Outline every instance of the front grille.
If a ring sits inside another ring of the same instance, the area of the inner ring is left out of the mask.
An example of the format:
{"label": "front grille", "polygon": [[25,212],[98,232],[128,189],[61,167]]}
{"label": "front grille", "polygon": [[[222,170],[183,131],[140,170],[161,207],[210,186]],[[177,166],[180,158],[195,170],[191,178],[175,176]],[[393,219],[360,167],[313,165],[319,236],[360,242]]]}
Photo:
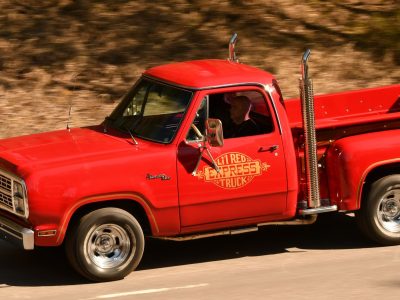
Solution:
{"label": "front grille", "polygon": [[11,179],[1,174],[0,175],[0,187],[6,191],[11,193]]}
{"label": "front grille", "polygon": [[12,197],[9,195],[7,195],[1,191],[0,192],[0,203],[10,208],[13,208]]}
{"label": "front grille", "polygon": [[27,194],[25,183],[22,179],[15,175],[4,170],[0,169],[0,209],[9,211],[14,214],[28,218],[29,212]]}
{"label": "front grille", "polygon": [[5,206],[8,208],[13,209],[12,194],[12,179],[8,177],[7,178],[4,174],[0,174],[0,206]]}

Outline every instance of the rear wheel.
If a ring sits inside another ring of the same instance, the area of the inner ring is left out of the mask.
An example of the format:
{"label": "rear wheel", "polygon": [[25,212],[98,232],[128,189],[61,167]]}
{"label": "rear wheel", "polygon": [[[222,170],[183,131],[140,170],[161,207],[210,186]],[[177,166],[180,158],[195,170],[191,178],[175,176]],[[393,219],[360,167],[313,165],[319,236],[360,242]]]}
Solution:
{"label": "rear wheel", "polygon": [[68,259],[75,270],[85,277],[92,281],[109,281],[122,279],[136,268],[142,257],[144,249],[144,236],[139,223],[130,213],[118,208],[103,208],[94,211],[82,217],[76,225],[69,233],[66,242],[66,250]]}
{"label": "rear wheel", "polygon": [[372,183],[367,196],[360,210],[356,212],[356,218],[360,228],[368,237],[377,242],[384,245],[393,245],[400,244],[400,175],[389,175],[378,180]]}

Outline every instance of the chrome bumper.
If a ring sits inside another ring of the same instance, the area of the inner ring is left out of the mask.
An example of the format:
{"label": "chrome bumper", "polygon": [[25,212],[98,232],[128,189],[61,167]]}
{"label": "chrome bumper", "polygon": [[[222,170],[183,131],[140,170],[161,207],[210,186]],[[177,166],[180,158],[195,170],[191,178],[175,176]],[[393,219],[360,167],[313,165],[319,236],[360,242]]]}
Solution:
{"label": "chrome bumper", "polygon": [[1,216],[0,217],[0,238],[15,244],[20,247],[26,250],[34,250],[34,231],[30,229],[26,228],[7,219]]}

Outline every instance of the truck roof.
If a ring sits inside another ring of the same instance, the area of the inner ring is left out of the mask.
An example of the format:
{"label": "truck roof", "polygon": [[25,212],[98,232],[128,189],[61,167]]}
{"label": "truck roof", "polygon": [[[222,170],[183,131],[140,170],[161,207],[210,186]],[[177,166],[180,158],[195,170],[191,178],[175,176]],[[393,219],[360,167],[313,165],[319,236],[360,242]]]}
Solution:
{"label": "truck roof", "polygon": [[209,59],[207,60],[198,60],[174,63],[153,67],[144,72],[144,76],[148,76],[183,87],[193,89],[205,89],[225,86],[253,84],[260,85],[269,84],[274,78],[271,74],[254,67],[239,63],[226,60]]}

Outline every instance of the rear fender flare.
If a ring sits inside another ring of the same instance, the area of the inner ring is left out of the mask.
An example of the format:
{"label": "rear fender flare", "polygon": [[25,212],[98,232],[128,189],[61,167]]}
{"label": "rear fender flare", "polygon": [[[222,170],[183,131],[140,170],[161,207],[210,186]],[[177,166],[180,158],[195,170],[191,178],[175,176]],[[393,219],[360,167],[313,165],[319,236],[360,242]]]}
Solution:
{"label": "rear fender flare", "polygon": [[379,178],[396,173],[395,170],[396,168],[400,174],[400,158],[390,159],[391,160],[380,161],[370,165],[364,172],[360,180],[358,185],[357,196],[357,209],[361,209],[362,201],[365,195],[365,189],[368,185],[372,181]]}

